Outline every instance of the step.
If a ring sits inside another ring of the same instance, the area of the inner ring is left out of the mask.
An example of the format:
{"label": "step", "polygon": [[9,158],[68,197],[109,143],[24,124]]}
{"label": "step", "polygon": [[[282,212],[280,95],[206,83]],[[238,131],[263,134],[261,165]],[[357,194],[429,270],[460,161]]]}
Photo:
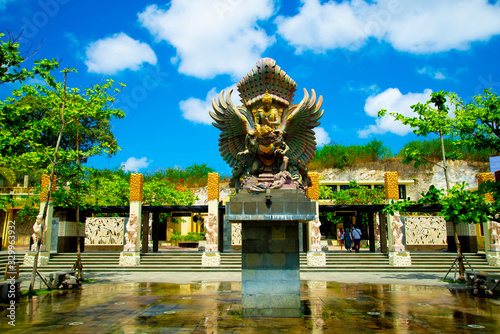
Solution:
{"label": "step", "polygon": [[[102,252],[82,253],[81,258],[86,272],[139,272],[143,271],[158,272],[241,272],[241,253],[237,252],[231,253],[221,253],[221,267],[201,267],[202,252],[192,251],[180,251],[178,252],[150,253],[141,255],[141,265],[136,267],[122,267],[118,265],[120,252]],[[300,253],[300,264],[302,272],[411,272],[447,273],[456,258],[456,253],[442,253],[412,252],[412,267],[393,267],[388,264],[388,255],[379,253],[349,253],[327,252],[326,257],[326,267],[307,267],[307,253]],[[49,272],[71,267],[77,259],[76,253],[67,253],[65,254],[52,254],[48,265],[38,269],[42,272]],[[500,273],[500,268],[492,267],[487,264],[484,254],[466,253],[465,256],[476,271],[482,271]],[[7,262],[7,254],[0,254],[0,265]],[[31,272],[31,267],[20,266],[21,272]],[[16,254],[17,261],[22,260],[24,253]],[[465,262],[466,270],[468,267]]]}

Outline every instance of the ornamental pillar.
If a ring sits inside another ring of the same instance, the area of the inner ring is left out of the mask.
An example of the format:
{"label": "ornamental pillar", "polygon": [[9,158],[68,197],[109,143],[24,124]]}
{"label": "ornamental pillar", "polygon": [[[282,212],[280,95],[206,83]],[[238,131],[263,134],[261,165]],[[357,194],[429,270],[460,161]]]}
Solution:
{"label": "ornamental pillar", "polygon": [[307,174],[311,180],[312,184],[307,190],[307,196],[315,202],[315,220],[308,222],[308,241],[307,264],[308,266],[321,267],[326,266],[326,254],[322,250],[321,236],[320,229],[321,223],[319,217],[319,173],[315,172],[312,172]]}
{"label": "ornamental pillar", "polygon": [[[389,254],[389,264],[393,266],[411,266],[411,257],[409,252],[405,250],[405,245],[403,241],[404,233],[404,226],[399,212],[395,212],[394,215],[387,216],[387,222]],[[385,197],[388,205],[392,201],[399,201],[399,193],[398,172],[387,172],[384,174],[385,188]]]}
{"label": "ornamental pillar", "polygon": [[319,207],[318,203],[319,199],[319,173],[315,172],[309,172],[308,175],[312,183],[312,184],[307,190],[307,196],[312,200],[316,202],[316,214],[318,217],[317,221],[309,221],[307,231],[308,235],[307,236],[307,252],[316,251],[321,251],[321,247],[320,243],[321,235],[318,236],[320,223],[319,223]]}
{"label": "ornamental pillar", "polygon": [[[483,227],[484,235],[484,240],[485,252],[487,252],[491,250],[491,222],[485,222],[487,223],[482,223]],[[483,183],[487,181],[495,181],[495,178],[493,173],[481,173],[477,175],[478,188],[482,183]],[[489,194],[485,194],[485,199],[488,201],[493,201],[493,197],[491,193],[487,193]]]}
{"label": "ornamental pillar", "polygon": [[129,218],[125,227],[125,244],[123,250],[120,255],[119,264],[122,266],[135,266],[140,265],[141,235],[142,206],[143,196],[143,185],[144,179],[143,175],[139,173],[131,174],[130,181],[130,193],[129,198],[130,202],[129,207]]}
{"label": "ornamental pillar", "polygon": [[208,173],[207,184],[208,206],[208,214],[205,219],[206,239],[206,243],[205,250],[202,256],[202,265],[205,266],[221,266],[220,265],[219,240],[218,234],[219,230],[219,173]]}
{"label": "ornamental pillar", "polygon": [[[483,224],[484,237],[484,241],[486,256],[487,261],[489,265],[496,266],[500,266],[500,224],[494,221],[490,221]],[[495,177],[493,173],[481,173],[477,175],[478,185],[479,187],[483,182],[490,181],[495,182]],[[485,199],[490,202],[494,201],[492,193],[485,194]]]}
{"label": "ornamental pillar", "polygon": [[[48,263],[50,258],[52,231],[53,207],[53,199],[50,195],[56,190],[56,175],[53,175],[53,180],[51,189],[49,191],[50,181],[50,176],[43,173],[41,180],[40,204],[39,211],[34,224],[32,237],[33,243],[29,251],[25,253],[24,261],[24,265],[29,266],[33,266],[36,252],[36,245],[40,237],[42,238],[38,260],[38,266],[42,266]],[[48,204],[44,223],[43,220],[42,222],[44,209]],[[47,201],[47,193],[49,192],[48,202]]]}

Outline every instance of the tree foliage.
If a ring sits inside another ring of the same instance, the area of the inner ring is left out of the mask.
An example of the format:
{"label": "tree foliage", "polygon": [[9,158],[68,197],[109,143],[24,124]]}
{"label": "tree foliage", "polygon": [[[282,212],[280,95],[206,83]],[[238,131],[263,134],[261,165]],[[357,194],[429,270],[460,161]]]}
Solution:
{"label": "tree foliage", "polygon": [[[12,95],[0,104],[0,165],[13,168],[19,171],[42,170],[47,171],[51,163],[60,128],[64,125],[64,131],[60,141],[58,156],[59,162],[69,164],[85,161],[88,157],[105,153],[111,155],[115,153],[119,148],[111,130],[110,122],[114,118],[124,118],[124,113],[120,109],[116,109],[112,106],[115,100],[114,94],[119,92],[120,88],[113,88],[113,80],[107,80],[101,84],[96,84],[84,89],[76,88],[66,88],[65,83],[59,82],[51,75],[46,73],[41,75],[46,84],[25,85],[13,91]],[[64,174],[58,169],[58,175]],[[77,141],[79,145],[77,150]]]}
{"label": "tree foliage", "polygon": [[331,201],[334,205],[364,205],[381,204],[385,203],[385,194],[384,189],[380,188],[371,189],[360,185],[355,181],[351,181],[349,184],[349,189],[336,191],[335,192],[329,187],[324,185],[320,185],[320,199]]}
{"label": "tree foliage", "polygon": [[[410,107],[416,115],[415,117],[406,116],[399,113],[390,113],[397,121],[401,121],[403,125],[408,125],[413,129],[413,133],[419,136],[426,137],[431,134],[435,134],[440,136],[442,141],[444,136],[452,134],[453,117],[450,113],[450,109],[447,103],[447,98],[454,98],[455,95],[443,91],[431,93],[431,98],[425,103],[418,103]],[[402,149],[403,163],[408,164],[413,163],[414,167],[417,168],[430,162],[435,163],[427,159],[421,150],[409,149]],[[443,143],[442,148],[442,155],[443,163],[440,167],[444,168],[446,173],[446,159],[455,159],[459,157],[451,154],[446,155]],[[385,110],[379,110],[379,117],[383,116],[388,112]]]}
{"label": "tree foliage", "polygon": [[384,142],[373,138],[373,140],[363,145],[350,145],[346,146],[338,143],[328,144],[317,150],[313,159],[309,165],[309,169],[314,170],[329,168],[335,168],[344,169],[345,167],[353,165],[357,163],[379,161],[392,156],[391,149],[382,143]]}
{"label": "tree foliage", "polygon": [[483,149],[492,149],[499,153],[500,149],[500,97],[489,89],[485,89],[483,94],[476,95],[470,103],[465,103],[457,97],[454,97],[455,111],[455,121],[453,125],[453,134],[459,138],[459,144],[463,146],[474,150]]}
{"label": "tree foliage", "polygon": [[26,56],[23,57],[20,47],[19,42],[21,35],[15,36],[9,33],[7,37],[4,33],[0,33],[0,84],[18,82],[22,82],[29,78],[33,78],[38,75],[48,73],[58,67],[58,61],[54,60],[43,59],[35,62],[35,65],[33,69],[27,69],[22,67],[22,65],[25,60]]}
{"label": "tree foliage", "polygon": [[[463,160],[474,161],[488,162],[490,156],[495,156],[498,152],[491,148],[486,147],[478,149],[473,149],[463,146],[458,139],[447,137],[449,138],[444,138],[444,142],[445,152],[447,152],[447,158],[458,158]],[[442,144],[439,138],[432,138],[434,139],[415,140],[407,142],[400,151],[397,156],[403,158],[409,154],[406,152],[415,152],[427,161],[438,161],[442,160]]]}

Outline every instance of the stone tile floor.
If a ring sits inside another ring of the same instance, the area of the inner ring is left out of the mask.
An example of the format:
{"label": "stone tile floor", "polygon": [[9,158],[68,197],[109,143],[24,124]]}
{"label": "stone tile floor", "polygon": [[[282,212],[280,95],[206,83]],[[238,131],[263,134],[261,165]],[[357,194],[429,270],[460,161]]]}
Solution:
{"label": "stone tile floor", "polygon": [[454,291],[444,287],[389,284],[352,284],[318,281],[301,281],[302,317],[294,319],[241,319],[241,282],[202,282],[187,284],[157,283],[88,283],[80,290],[59,291],[52,293],[18,301],[16,312],[15,327],[9,326],[5,308],[0,313],[0,331],[11,333],[315,333],[355,333],[359,332],[406,333],[500,333],[500,300],[472,296],[462,289]]}

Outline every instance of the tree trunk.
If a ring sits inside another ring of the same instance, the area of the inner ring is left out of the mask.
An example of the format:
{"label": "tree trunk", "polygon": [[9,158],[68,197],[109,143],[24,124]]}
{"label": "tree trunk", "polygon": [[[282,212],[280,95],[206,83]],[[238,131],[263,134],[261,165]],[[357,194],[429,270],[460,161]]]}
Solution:
{"label": "tree trunk", "polygon": [[77,257],[76,268],[78,271],[78,279],[81,283],[82,282],[83,278],[83,268],[81,260],[81,254],[80,231],[80,216],[79,203],[77,203],[76,214],[76,225],[77,231],[76,229],[77,241]]}
{"label": "tree trunk", "polygon": [[452,222],[453,230],[454,237],[457,249],[457,254],[458,264],[459,274],[458,281],[464,281],[465,279],[465,269],[463,261],[463,257],[461,249],[461,245],[459,240],[458,235],[456,228],[455,222]]}
{"label": "tree trunk", "polygon": [[32,272],[29,289],[29,293],[33,292],[35,279],[37,274],[38,262],[41,244],[44,236],[44,230],[46,226],[45,222],[47,215],[51,192],[54,180],[55,169],[58,151],[64,127],[64,120],[60,129],[60,130],[55,149],[51,172],[49,178],[49,185],[47,190],[47,194],[45,199],[45,203],[42,215],[42,222],[40,231],[40,235],[37,242],[35,255]]}
{"label": "tree trunk", "polygon": [[448,170],[448,166],[446,158],[444,142],[443,133],[441,129],[440,128],[439,135],[440,133],[441,147],[442,151],[443,167],[444,171],[447,190],[451,190],[449,177]]}
{"label": "tree trunk", "polygon": [[[81,283],[83,279],[83,268],[81,260],[80,232],[80,208],[79,204],[80,196],[79,197],[80,191],[80,182],[77,175],[77,194],[76,211],[77,245],[77,259],[76,266],[78,270],[78,279]],[[79,121],[78,119],[77,130],[76,144],[77,156],[77,161],[76,159],[77,166],[78,171],[80,166],[79,149],[79,133],[78,129]]]}
{"label": "tree trunk", "polygon": [[52,164],[51,172],[49,178],[49,186],[47,192],[45,204],[42,216],[42,225],[40,231],[40,236],[38,240],[36,248],[36,252],[34,260],[32,273],[28,292],[32,293],[34,286],[35,278],[37,274],[38,262],[39,255],[41,243],[45,226],[45,222],[48,209],[53,182],[57,160],[58,151],[62,137],[65,125],[64,115],[65,107],[66,89],[67,71],[64,78],[63,99],[61,109],[61,125],[56,144]]}

